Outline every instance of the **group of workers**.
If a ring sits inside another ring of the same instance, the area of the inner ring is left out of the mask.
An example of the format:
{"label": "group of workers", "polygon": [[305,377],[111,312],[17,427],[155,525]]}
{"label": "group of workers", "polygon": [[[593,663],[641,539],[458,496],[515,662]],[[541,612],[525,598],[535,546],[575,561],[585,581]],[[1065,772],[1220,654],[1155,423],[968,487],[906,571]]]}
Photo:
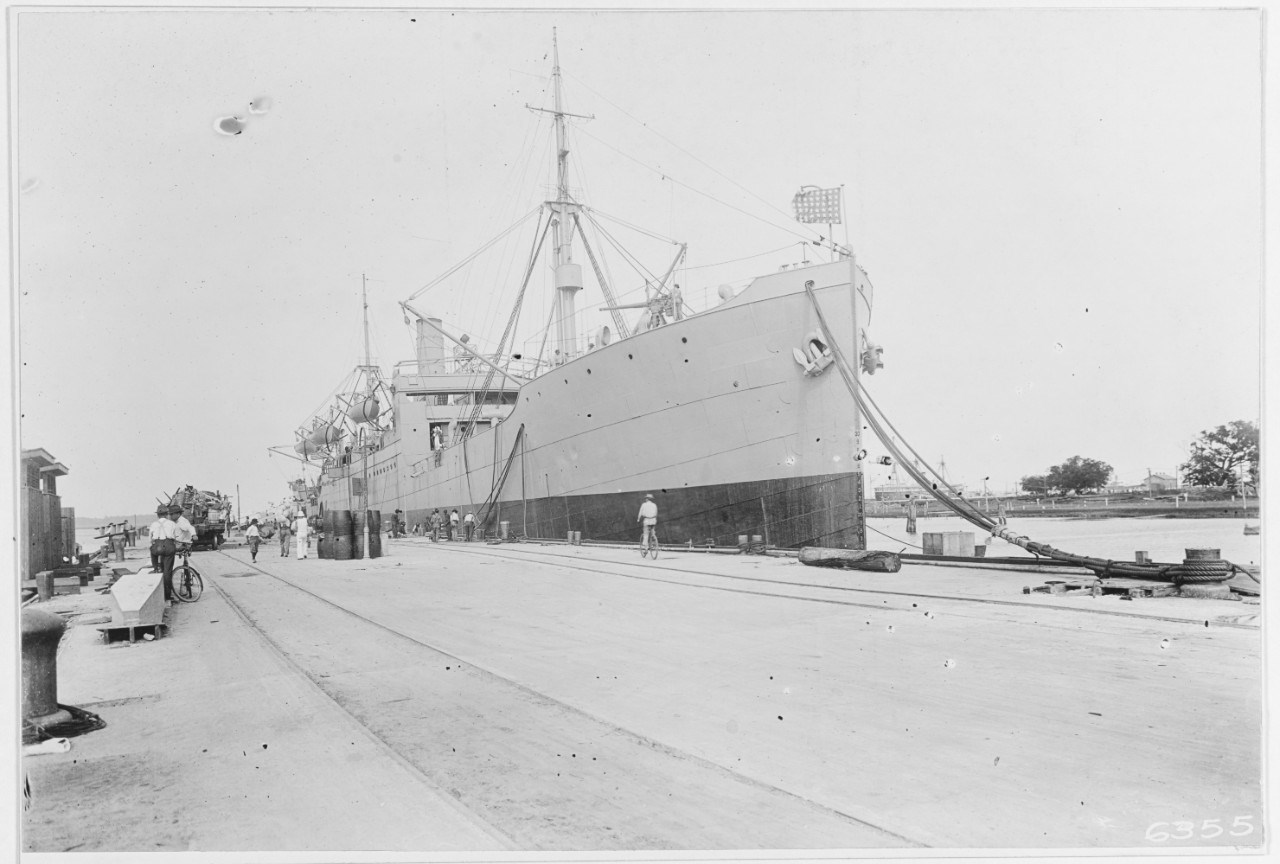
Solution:
{"label": "group of workers", "polygon": [[[188,551],[197,534],[178,505],[162,506],[157,509],[157,520],[150,525],[152,568],[163,572],[166,602],[172,599],[172,576],[175,554]],[[469,511],[462,517],[455,508],[446,516],[436,507],[427,520],[427,530],[437,543],[442,529],[446,532],[446,539],[452,541],[457,537],[469,542],[474,538],[475,515]],[[308,557],[311,529],[304,511],[299,511],[296,518],[276,520],[274,531],[278,532],[281,558],[288,557],[290,540],[295,542],[296,557],[300,560]],[[647,494],[635,521],[642,524],[642,547],[656,528],[658,510],[652,494]],[[270,529],[265,535],[258,519],[253,518],[244,535],[255,563],[263,539],[270,539]],[[401,511],[397,510],[393,522],[393,536],[398,536],[402,530]],[[414,526],[412,533],[419,534],[423,527],[420,522]]]}
{"label": "group of workers", "polygon": [[164,596],[167,603],[173,600],[172,576],[176,554],[187,554],[197,538],[197,531],[184,514],[180,505],[160,505],[156,511],[157,519],[149,526],[151,564],[153,572],[159,571],[163,573]]}
{"label": "group of workers", "polygon": [[[460,535],[465,531],[465,541],[470,542],[473,537],[475,526],[475,518],[474,513],[468,511],[464,517],[460,517],[458,510],[454,508],[446,517],[437,507],[429,517],[426,524],[426,533],[430,534],[433,542],[439,542],[441,530],[445,531],[447,540],[462,539]],[[421,534],[423,525],[415,525],[414,534]]]}
{"label": "group of workers", "polygon": [[308,557],[311,529],[304,511],[300,511],[292,521],[288,519],[278,519],[273,529],[268,529],[265,534],[257,518],[252,518],[244,535],[251,554],[251,560],[255,563],[260,546],[264,539],[270,539],[273,533],[278,533],[280,554],[280,558],[288,558],[290,541],[296,537],[296,557],[300,560]]}

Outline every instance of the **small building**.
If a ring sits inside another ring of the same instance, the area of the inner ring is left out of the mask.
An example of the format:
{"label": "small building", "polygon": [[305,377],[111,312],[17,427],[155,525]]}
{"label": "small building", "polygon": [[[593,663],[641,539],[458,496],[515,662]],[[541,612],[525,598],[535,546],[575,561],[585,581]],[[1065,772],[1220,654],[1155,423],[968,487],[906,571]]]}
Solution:
{"label": "small building", "polygon": [[35,574],[61,565],[69,549],[74,552],[74,516],[72,516],[70,537],[64,537],[64,516],[57,490],[57,477],[67,475],[70,471],[45,450],[37,448],[21,451],[22,471],[21,529],[23,540],[19,575],[20,579],[34,578]]}
{"label": "small building", "polygon": [[1176,490],[1178,486],[1176,479],[1169,475],[1161,473],[1150,473],[1142,485],[1144,491],[1152,493],[1172,491]]}

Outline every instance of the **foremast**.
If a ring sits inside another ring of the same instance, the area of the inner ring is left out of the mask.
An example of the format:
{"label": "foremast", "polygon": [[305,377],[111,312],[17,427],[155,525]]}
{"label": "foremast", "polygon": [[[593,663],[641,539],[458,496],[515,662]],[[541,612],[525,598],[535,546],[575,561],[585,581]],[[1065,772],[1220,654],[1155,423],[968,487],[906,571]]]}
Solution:
{"label": "foremast", "polygon": [[555,351],[553,363],[557,365],[570,361],[577,353],[576,295],[583,287],[582,267],[573,260],[573,229],[581,206],[571,198],[568,182],[568,151],[564,118],[570,116],[588,120],[594,118],[590,115],[573,114],[564,110],[557,33],[553,27],[553,110],[527,106],[532,110],[551,114],[555,125],[557,158],[557,183],[555,200],[548,203],[552,211],[553,259],[556,291],[554,315],[555,321]]}

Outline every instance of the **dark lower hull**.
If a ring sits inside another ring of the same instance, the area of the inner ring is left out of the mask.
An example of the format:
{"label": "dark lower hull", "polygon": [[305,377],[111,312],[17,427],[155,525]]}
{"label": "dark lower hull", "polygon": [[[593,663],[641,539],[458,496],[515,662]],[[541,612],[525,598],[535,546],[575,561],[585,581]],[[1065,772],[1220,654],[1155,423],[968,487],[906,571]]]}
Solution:
{"label": "dark lower hull", "polygon": [[[659,507],[659,537],[662,544],[736,546],[740,535],[759,536],[772,548],[796,548],[809,545],[854,549],[866,549],[861,474],[842,474],[680,488],[651,490]],[[535,539],[565,539],[568,531],[580,532],[584,540],[623,542],[639,541],[637,515],[644,493],[618,493],[529,499],[524,502],[503,502],[492,510],[483,526],[487,537],[496,535],[500,522],[509,521],[512,534]],[[410,510],[404,516],[409,525],[428,522],[430,510]],[[455,508],[465,515],[465,504],[440,508],[443,515]]]}

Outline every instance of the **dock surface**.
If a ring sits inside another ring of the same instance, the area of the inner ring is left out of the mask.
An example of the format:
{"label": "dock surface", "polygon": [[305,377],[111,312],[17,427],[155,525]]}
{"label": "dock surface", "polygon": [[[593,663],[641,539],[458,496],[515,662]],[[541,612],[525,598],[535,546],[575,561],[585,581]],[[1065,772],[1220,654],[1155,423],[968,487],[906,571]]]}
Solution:
{"label": "dock surface", "polygon": [[[821,570],[784,558],[664,551],[656,563],[624,548],[384,540],[385,557],[369,561],[295,560],[265,543],[255,565],[244,548],[195,554],[207,588],[199,602],[168,607],[165,639],[104,645],[93,627],[70,626],[59,659],[59,701],[99,713],[108,727],[72,740],[72,752],[26,758],[34,795],[22,846],[28,851],[535,850],[1163,849],[1257,847],[1262,843],[1260,606],[1223,600],[1022,594],[1044,574],[905,564],[898,574]],[[56,598],[45,606],[90,624],[102,596],[91,593]]]}

